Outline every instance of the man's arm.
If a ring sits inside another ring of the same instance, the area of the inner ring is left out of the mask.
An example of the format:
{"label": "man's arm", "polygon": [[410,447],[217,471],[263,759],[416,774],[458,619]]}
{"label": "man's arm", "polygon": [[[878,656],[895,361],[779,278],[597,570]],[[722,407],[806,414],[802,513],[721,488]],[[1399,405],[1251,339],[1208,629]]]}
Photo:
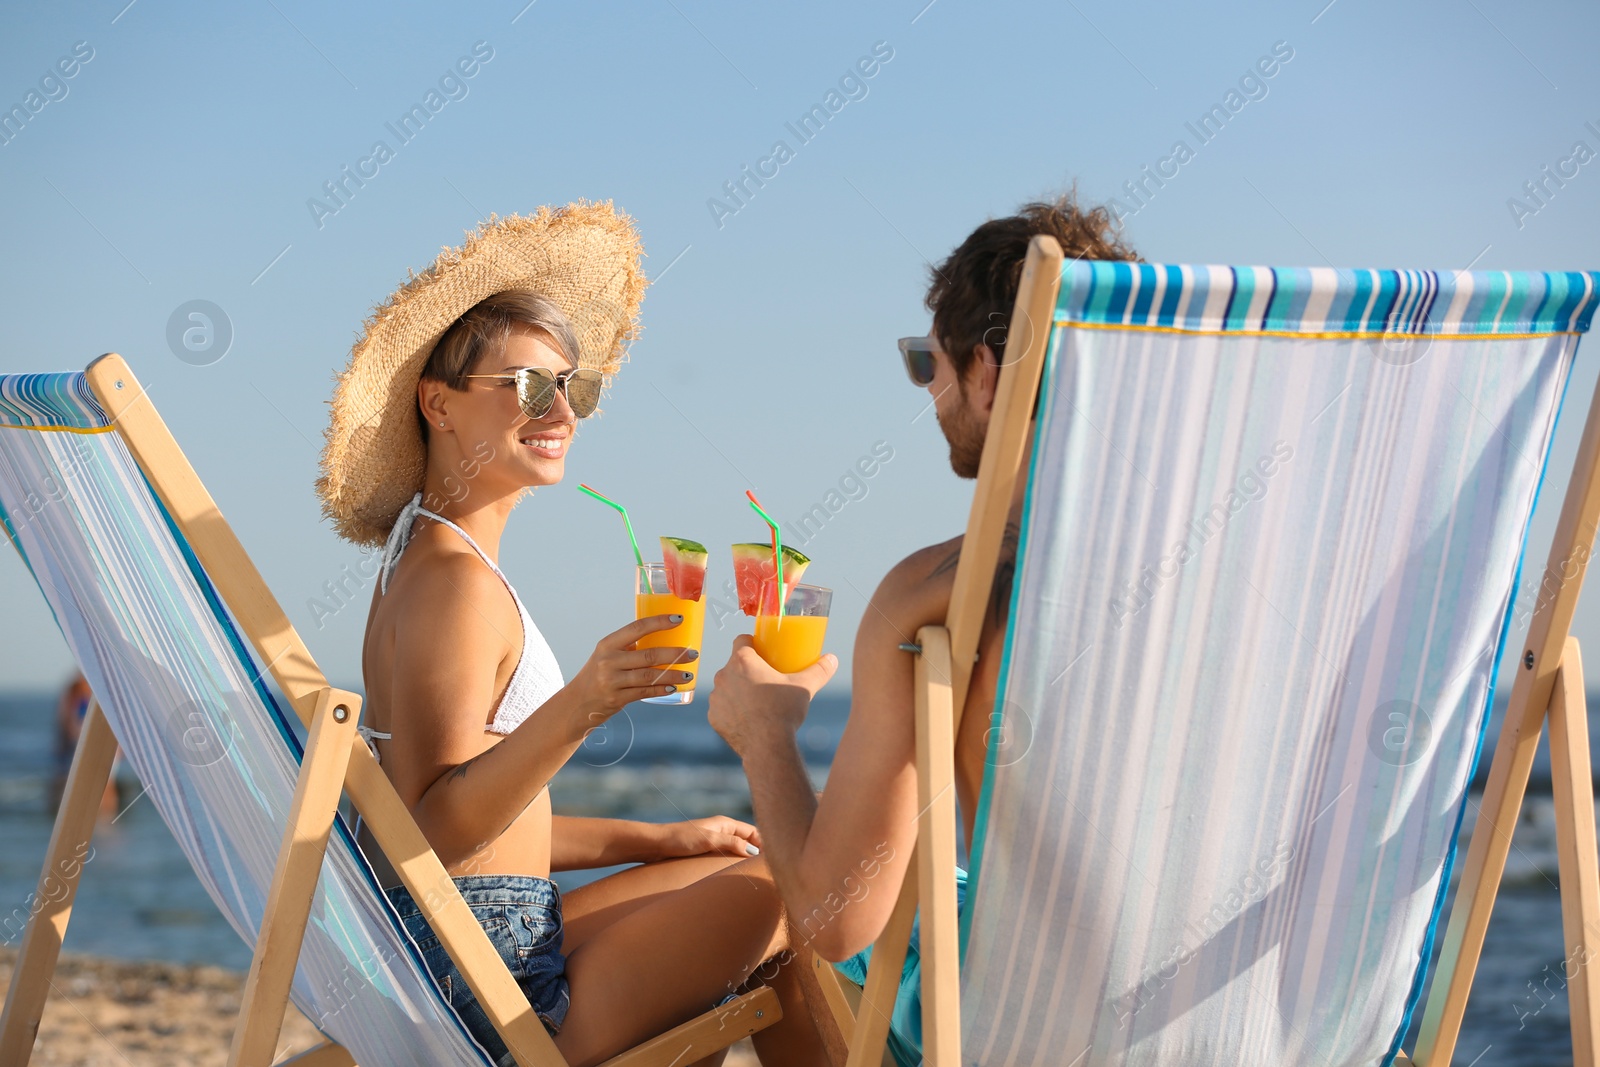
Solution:
{"label": "man's arm", "polygon": [[826,960],[842,960],[870,944],[887,924],[906,872],[917,827],[912,655],[900,649],[922,625],[941,620],[948,601],[948,579],[933,576],[951,547],[937,546],[913,555],[890,572],[872,598],[858,630],[853,669],[851,714],[820,800],[813,794],[795,738],[811,697],[833,672],[830,663],[787,677],[766,666],[745,638],[739,640],[727,666],[717,675],[711,702],[711,722],[743,758],[766,856],[785,901],[796,935]]}

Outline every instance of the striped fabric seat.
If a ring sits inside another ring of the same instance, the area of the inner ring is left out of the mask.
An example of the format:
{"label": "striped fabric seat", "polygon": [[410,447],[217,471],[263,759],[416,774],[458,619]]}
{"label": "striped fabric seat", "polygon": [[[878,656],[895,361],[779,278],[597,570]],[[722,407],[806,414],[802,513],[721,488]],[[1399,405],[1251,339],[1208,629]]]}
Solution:
{"label": "striped fabric seat", "polygon": [[1072,262],[1063,267],[1041,395],[1008,637],[963,929],[962,1061],[971,1064],[1379,1064],[1391,1062],[1420,993],[1507,634],[1523,548],[1575,350],[1595,308],[1600,275],[1289,270]]}
{"label": "striped fabric seat", "polygon": [[[185,541],[79,374],[0,376],[0,519],[31,570],[131,765],[217,907],[244,940],[254,946],[303,754],[288,711],[263,680],[264,671]],[[439,993],[342,819],[335,819],[292,990],[293,1004],[366,1066],[490,1063]]]}

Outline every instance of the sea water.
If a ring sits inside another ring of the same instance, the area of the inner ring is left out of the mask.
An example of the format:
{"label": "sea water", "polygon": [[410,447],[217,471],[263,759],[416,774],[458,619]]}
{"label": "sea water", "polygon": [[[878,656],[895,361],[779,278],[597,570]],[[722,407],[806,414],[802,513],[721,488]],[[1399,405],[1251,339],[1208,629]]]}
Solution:
{"label": "sea water", "polygon": [[[119,764],[119,814],[99,820],[80,882],[65,946],[70,951],[133,959],[156,959],[248,969],[251,952],[216,910],[130,768]],[[748,787],[738,760],[706,722],[704,703],[679,707],[633,704],[591,734],[551,785],[556,813],[667,822],[722,814],[752,820]],[[47,694],[0,694],[0,946],[18,946],[53,824],[54,696]],[[823,698],[799,736],[814,783],[821,789],[848,710],[847,700]],[[555,874],[561,889],[569,891],[622,867]]]}
{"label": "sea water", "polygon": [[[1572,1063],[1563,971],[1564,955],[1548,756],[1542,751],[1493,915],[1455,1062],[1532,1067]],[[120,815],[100,820],[82,877],[65,945],[66,950],[112,957],[213,964],[245,971],[251,952],[216,911],[134,776],[125,767],[120,775]],[[635,704],[593,734],[552,784],[556,812],[663,822],[720,814],[751,819],[748,787],[736,757],[706,724],[703,704],[671,709]],[[19,942],[54,819],[49,796],[54,768],[54,700],[49,694],[0,695],[0,944],[14,948]],[[846,697],[820,697],[798,739],[817,788],[822,787],[849,708]],[[566,891],[618,868],[555,875]],[[1459,864],[1476,805],[1475,797],[1463,827]]]}

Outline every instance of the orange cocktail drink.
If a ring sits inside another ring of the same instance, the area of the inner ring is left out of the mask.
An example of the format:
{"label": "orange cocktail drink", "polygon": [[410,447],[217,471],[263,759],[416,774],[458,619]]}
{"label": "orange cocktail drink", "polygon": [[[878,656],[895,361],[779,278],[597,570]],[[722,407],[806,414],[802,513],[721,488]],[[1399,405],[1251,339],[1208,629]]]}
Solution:
{"label": "orange cocktail drink", "polygon": [[775,583],[769,583],[761,598],[762,612],[756,616],[753,639],[756,651],[773,668],[783,673],[794,673],[813,665],[821,657],[833,590],[815,586],[796,585],[784,604],[784,615],[776,615]]}
{"label": "orange cocktail drink", "polygon": [[[677,597],[668,591],[665,564],[650,563],[637,567],[636,602],[636,619],[665,614],[680,614],[683,620],[679,625],[646,635],[637,642],[637,648],[683,647],[700,651],[702,643],[705,613],[705,600],[688,600]],[[648,698],[643,702],[665,704],[685,704],[692,701],[701,665],[698,659],[660,668],[663,673],[662,684],[678,685],[678,692],[662,696]],[[686,682],[681,680],[680,671],[691,671],[696,677]]]}

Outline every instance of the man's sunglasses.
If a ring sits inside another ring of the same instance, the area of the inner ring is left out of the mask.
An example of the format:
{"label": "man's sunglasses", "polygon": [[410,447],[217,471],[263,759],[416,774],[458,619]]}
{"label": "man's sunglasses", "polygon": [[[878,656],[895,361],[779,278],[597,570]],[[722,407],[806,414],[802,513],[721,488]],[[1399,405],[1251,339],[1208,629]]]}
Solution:
{"label": "man's sunglasses", "polygon": [[939,350],[936,342],[930,337],[902,337],[897,342],[910,380],[919,387],[926,387],[934,381],[935,365],[934,354]]}
{"label": "man's sunglasses", "polygon": [[523,367],[513,373],[466,375],[462,377],[515,380],[521,410],[529,419],[541,419],[551,410],[558,389],[565,397],[576,418],[586,418],[593,414],[598,405],[604,380],[603,372],[592,368],[577,368],[557,374],[547,369]]}

